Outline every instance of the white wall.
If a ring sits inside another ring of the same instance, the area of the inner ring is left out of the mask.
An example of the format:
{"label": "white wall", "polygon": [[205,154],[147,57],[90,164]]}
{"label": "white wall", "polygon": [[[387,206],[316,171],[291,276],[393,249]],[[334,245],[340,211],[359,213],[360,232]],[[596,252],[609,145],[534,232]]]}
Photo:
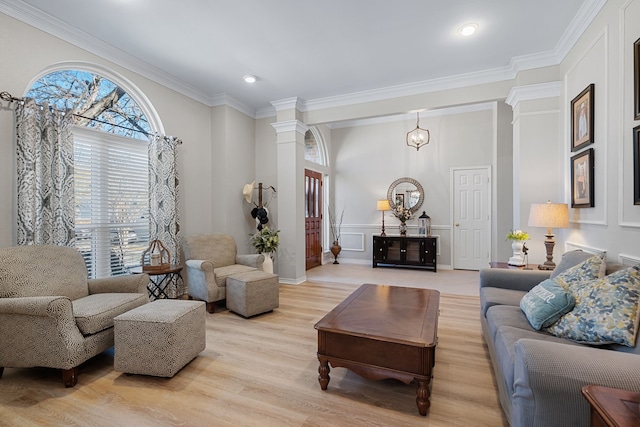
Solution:
{"label": "white wall", "polygon": [[563,151],[560,157],[563,165],[563,184],[565,201],[570,201],[570,157],[575,154],[570,152],[570,101],[591,83],[595,84],[595,143],[587,148],[594,148],[595,166],[595,208],[570,209],[571,229],[566,232],[566,240],[574,246],[607,251],[609,259],[617,261],[640,262],[640,206],[633,205],[633,144],[632,131],[640,122],[633,120],[634,85],[633,80],[633,44],[640,36],[640,0],[609,0],[598,16],[561,64],[565,87],[561,117],[563,121]]}
{"label": "white wall", "polygon": [[[344,247],[340,257],[370,263],[372,258],[372,235],[381,232],[381,213],[376,210],[376,200],[386,197],[390,184],[398,178],[407,177],[415,179],[424,187],[425,199],[417,215],[424,211],[431,217],[433,234],[439,236],[439,265],[451,265],[451,219],[450,204],[451,200],[450,171],[452,167],[487,166],[493,163],[494,125],[492,104],[486,104],[478,111],[455,113],[439,112],[423,113],[420,122],[421,127],[430,130],[432,142],[418,151],[405,143],[406,133],[416,126],[415,116],[398,121],[332,129],[332,154],[333,176],[337,208],[345,208],[341,245]],[[385,215],[386,234],[398,234],[398,220],[388,211]],[[417,218],[408,221],[409,233],[417,234]]]}

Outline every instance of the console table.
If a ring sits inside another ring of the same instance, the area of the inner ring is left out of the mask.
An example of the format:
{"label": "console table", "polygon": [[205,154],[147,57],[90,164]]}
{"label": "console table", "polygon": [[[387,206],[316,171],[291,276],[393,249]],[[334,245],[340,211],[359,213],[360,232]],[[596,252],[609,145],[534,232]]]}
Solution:
{"label": "console table", "polygon": [[392,266],[407,266],[427,269],[437,272],[437,237],[401,236],[373,236],[373,269],[379,265]]}

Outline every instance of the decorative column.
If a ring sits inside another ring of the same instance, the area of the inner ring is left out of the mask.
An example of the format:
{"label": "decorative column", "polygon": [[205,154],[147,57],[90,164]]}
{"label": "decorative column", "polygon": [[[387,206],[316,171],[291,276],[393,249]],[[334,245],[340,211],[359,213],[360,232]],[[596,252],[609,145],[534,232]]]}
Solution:
{"label": "decorative column", "polygon": [[306,256],[305,239],[304,162],[304,136],[309,127],[299,120],[300,114],[297,107],[297,98],[271,103],[276,107],[278,122],[272,124],[276,132],[277,153],[278,227],[281,231],[277,256],[278,274],[282,283],[299,284],[306,280],[305,260]]}

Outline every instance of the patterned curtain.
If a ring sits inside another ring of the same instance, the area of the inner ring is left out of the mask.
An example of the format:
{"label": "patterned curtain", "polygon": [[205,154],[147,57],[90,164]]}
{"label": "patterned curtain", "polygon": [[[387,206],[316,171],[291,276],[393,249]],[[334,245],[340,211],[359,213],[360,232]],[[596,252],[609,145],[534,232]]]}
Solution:
{"label": "patterned curtain", "polygon": [[160,240],[169,251],[171,256],[170,264],[180,264],[180,236],[179,203],[178,195],[179,183],[177,168],[176,146],[181,142],[177,138],[162,136],[152,136],[149,146],[150,220],[150,240]]}
{"label": "patterned curtain", "polygon": [[72,116],[66,115],[47,105],[38,106],[33,99],[28,99],[16,107],[17,141],[17,245],[47,244],[73,246],[75,242],[74,162],[73,137],[71,130]]}

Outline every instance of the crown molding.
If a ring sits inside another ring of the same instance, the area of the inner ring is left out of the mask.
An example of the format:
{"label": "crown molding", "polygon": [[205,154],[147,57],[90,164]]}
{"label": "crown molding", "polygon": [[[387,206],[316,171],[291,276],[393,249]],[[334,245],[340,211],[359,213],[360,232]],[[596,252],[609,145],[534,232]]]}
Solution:
{"label": "crown molding", "polygon": [[559,59],[558,63],[562,61],[577,42],[584,32],[607,2],[607,0],[586,0],[570,24],[567,28],[558,42],[555,49],[557,55]]}
{"label": "crown molding", "polygon": [[512,88],[505,102],[513,108],[515,108],[519,102],[547,98],[562,96],[563,81],[555,81],[546,83],[518,86]]}
{"label": "crown molding", "polygon": [[240,112],[252,118],[256,119],[256,111],[252,108],[246,105],[225,93],[223,93],[212,96],[206,104],[212,107],[223,106],[228,106],[235,109]]}
{"label": "crown molding", "polygon": [[202,103],[209,104],[210,99],[194,87],[185,83],[174,76],[135,57],[87,33],[70,26],[58,19],[20,0],[0,0],[0,12],[5,14],[69,43],[150,79],[166,87]]}
{"label": "crown molding", "polygon": [[273,101],[271,103],[274,108],[275,108],[276,112],[284,111],[293,109],[300,110],[305,102],[296,97],[295,97],[285,99]]}
{"label": "crown molding", "polygon": [[415,95],[482,84],[491,83],[512,79],[516,76],[508,67],[500,68],[439,78],[423,81],[380,88],[372,90],[356,92],[348,94],[310,100],[305,102],[303,108],[304,112],[378,101],[395,98]]}
{"label": "crown molding", "polygon": [[309,128],[309,127],[302,122],[298,120],[290,120],[288,121],[276,122],[271,124],[274,129],[275,129],[277,134],[281,133],[294,131],[304,135]]}
{"label": "crown molding", "polygon": [[[273,102],[271,106],[262,107],[256,110],[243,104],[226,94],[207,95],[176,77],[84,32],[68,26],[63,22],[20,0],[0,0],[0,11],[12,17],[150,79],[168,88],[209,106],[228,105],[253,118],[258,119],[275,116],[279,108],[295,108],[302,112],[340,107],[432,92],[514,79],[520,71],[555,65],[561,62],[608,0],[586,0],[552,51],[512,58],[508,66],[476,72],[387,87],[304,101],[294,98]],[[288,103],[295,99],[295,107]]]}
{"label": "crown molding", "polygon": [[[415,121],[416,117],[415,112],[410,113],[372,118],[343,121],[326,124],[330,129],[334,129],[347,128],[388,123],[411,120]],[[493,109],[494,102],[487,102],[483,103],[475,104],[422,111],[419,114],[421,119],[446,116],[465,113],[489,110]]]}

